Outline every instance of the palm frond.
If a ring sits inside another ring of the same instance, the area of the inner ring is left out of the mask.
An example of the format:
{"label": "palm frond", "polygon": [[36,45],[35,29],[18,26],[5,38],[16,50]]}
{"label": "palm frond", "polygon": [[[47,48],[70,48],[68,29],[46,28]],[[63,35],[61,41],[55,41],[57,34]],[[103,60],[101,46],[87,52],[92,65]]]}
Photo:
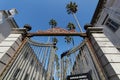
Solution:
{"label": "palm frond", "polygon": [[66,7],[68,14],[75,13],[77,12],[77,7],[78,7],[76,3],[74,2],[70,2],[69,5],[68,3]]}

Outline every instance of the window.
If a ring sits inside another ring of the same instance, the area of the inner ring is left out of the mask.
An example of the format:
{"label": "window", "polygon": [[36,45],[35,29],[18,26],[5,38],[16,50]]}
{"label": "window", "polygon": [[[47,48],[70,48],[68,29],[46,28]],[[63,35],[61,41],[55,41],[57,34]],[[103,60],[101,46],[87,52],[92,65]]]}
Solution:
{"label": "window", "polygon": [[108,19],[105,25],[109,27],[113,32],[117,31],[120,26],[120,24],[116,23],[116,22],[109,18]]}

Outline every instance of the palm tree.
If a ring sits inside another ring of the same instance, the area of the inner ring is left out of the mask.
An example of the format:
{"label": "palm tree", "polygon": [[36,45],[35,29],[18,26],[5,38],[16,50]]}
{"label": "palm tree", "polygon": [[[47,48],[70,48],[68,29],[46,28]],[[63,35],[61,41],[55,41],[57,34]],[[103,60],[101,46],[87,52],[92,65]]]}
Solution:
{"label": "palm tree", "polygon": [[74,30],[76,28],[74,24],[71,22],[69,22],[67,26],[67,29],[70,30]]}
{"label": "palm tree", "polygon": [[[58,48],[56,45],[58,43],[58,39],[55,36],[53,36],[52,41],[54,45],[53,47],[55,51],[58,50]],[[55,62],[56,62],[56,70],[57,70],[57,72],[59,74],[59,59],[57,54],[56,53],[54,58],[55,58]],[[57,23],[56,20],[52,19],[50,20],[49,25],[51,25],[51,27],[52,29],[55,28],[57,26]],[[59,77],[59,76],[58,77]],[[59,79],[59,78],[58,78]]]}
{"label": "palm tree", "polygon": [[[65,40],[67,41],[64,41],[68,43],[66,44],[70,44],[72,41],[74,47],[74,41],[72,36],[65,36]],[[67,26],[68,31],[76,29],[75,25],[71,22],[69,22]],[[67,58],[69,58],[68,62],[69,61],[68,63],[67,61],[67,65],[70,67],[67,69],[71,70],[72,65],[70,57],[71,57],[71,55],[67,55]],[[68,73],[70,74],[70,70]],[[74,56],[75,56],[75,55],[74,54]]]}
{"label": "palm tree", "polygon": [[53,40],[52,41],[54,45],[54,49],[57,50],[58,50],[57,46],[55,45],[58,43],[58,39],[55,37],[51,39]]}
{"label": "palm tree", "polygon": [[56,68],[57,72],[59,69],[59,59],[57,54],[55,54],[55,56]]}
{"label": "palm tree", "polygon": [[57,24],[56,20],[52,19],[51,19],[49,23],[50,26],[51,24],[51,28],[55,28],[57,25]]}
{"label": "palm tree", "polygon": [[57,38],[52,38],[52,43],[53,41],[56,45],[58,41],[58,39]]}
{"label": "palm tree", "polygon": [[64,64],[65,64],[63,69],[64,71],[63,72],[63,76],[64,74],[63,79],[65,80],[66,76],[67,76],[67,72],[69,65],[69,61],[67,57],[65,57],[63,65]]}
{"label": "palm tree", "polygon": [[70,44],[72,40],[72,37],[70,36],[65,36],[65,42],[67,42],[67,44]]}
{"label": "palm tree", "polygon": [[[74,41],[72,36],[65,36],[65,40],[67,41],[64,41],[68,43],[66,44],[70,44],[72,42],[74,46]],[[68,31],[76,29],[75,25],[71,22],[69,22],[67,26]]]}
{"label": "palm tree", "polygon": [[[54,51],[58,49],[56,46],[57,42],[58,42],[57,38],[53,37],[55,38],[52,38],[52,41],[54,45],[52,49],[51,50],[50,57],[49,61],[50,60],[48,63],[48,70],[47,68],[48,72],[47,70],[48,74],[47,79],[50,79],[51,80],[50,77],[51,76],[53,75],[54,67],[54,57],[55,59],[54,55],[55,57],[55,52]],[[57,26],[57,22],[53,19],[52,18],[49,22],[49,25],[52,27],[50,28],[55,28]],[[50,38],[49,36],[48,41],[49,43]]]}
{"label": "palm tree", "polygon": [[[59,59],[57,54],[54,54],[54,62],[53,63],[56,67],[57,72],[58,75],[59,74]],[[53,43],[57,43],[57,39],[52,40],[55,42]],[[53,66],[52,69],[53,72],[55,70]],[[59,80],[59,76],[57,75],[57,76]],[[55,48],[55,50],[56,50],[56,49]]]}
{"label": "palm tree", "polygon": [[66,7],[68,14],[72,14],[74,18],[77,23],[78,26],[80,30],[81,33],[82,31],[82,29],[77,18],[75,14],[76,13],[78,9],[76,8],[78,7],[75,2],[73,3],[74,2],[70,2],[69,5],[68,3]]}
{"label": "palm tree", "polygon": [[[51,25],[51,28],[55,28],[57,25],[57,24],[56,20],[52,19],[49,21],[49,25]],[[59,49],[57,48],[56,45],[58,41],[56,37],[54,36],[52,39],[52,41],[54,45],[54,49],[57,50]]]}
{"label": "palm tree", "polygon": [[[55,28],[57,25],[57,24],[56,20],[52,19],[49,21],[49,26],[50,24],[51,28]],[[48,38],[48,42],[49,42],[50,38],[49,36]]]}

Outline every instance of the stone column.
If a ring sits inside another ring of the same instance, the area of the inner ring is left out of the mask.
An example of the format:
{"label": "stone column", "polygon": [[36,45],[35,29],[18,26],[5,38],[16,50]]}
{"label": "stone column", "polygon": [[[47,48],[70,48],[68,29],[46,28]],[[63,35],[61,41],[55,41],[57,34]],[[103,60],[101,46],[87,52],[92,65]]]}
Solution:
{"label": "stone column", "polygon": [[100,63],[101,64],[106,76],[107,76],[108,80],[120,80],[120,53],[115,46],[114,46],[103,32],[101,27],[88,27],[87,30],[88,37],[94,49],[95,53],[96,54],[98,59]]}
{"label": "stone column", "polygon": [[0,43],[0,74],[3,72],[6,67],[13,57],[20,46],[22,41],[24,37],[27,32],[26,33],[26,29],[20,29],[17,28],[13,29],[12,33],[3,41]]}

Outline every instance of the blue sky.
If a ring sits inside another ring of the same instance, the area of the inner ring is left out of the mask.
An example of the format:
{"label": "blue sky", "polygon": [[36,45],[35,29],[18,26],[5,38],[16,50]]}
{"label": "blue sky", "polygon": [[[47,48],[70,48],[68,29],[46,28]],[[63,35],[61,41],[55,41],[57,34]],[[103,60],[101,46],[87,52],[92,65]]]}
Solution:
{"label": "blue sky", "polygon": [[[87,23],[90,23],[91,20],[97,4],[98,0],[30,0],[0,0],[0,10],[8,10],[12,8],[16,8],[18,12],[18,14],[14,17],[16,21],[19,26],[19,27],[23,27],[25,23],[26,24],[30,24],[32,27],[32,32],[34,32],[38,30],[46,30],[50,28],[49,23],[48,23],[51,18],[52,20],[52,18],[56,20],[58,24],[58,27],[66,28],[68,22],[74,22],[72,23],[76,24],[72,15],[68,15],[66,11],[66,4],[67,4],[71,1],[76,2],[78,5],[78,12],[76,14],[82,27]],[[73,46],[71,45],[66,45],[65,40],[64,42],[64,37],[57,37],[59,41],[59,43],[57,45],[59,49],[57,52],[59,55],[63,52],[67,50]],[[75,43],[75,45],[78,45],[80,42],[81,38],[79,37],[74,37]],[[36,39],[41,42],[45,42],[47,41],[46,38],[42,37]],[[78,31],[79,31],[78,27],[77,30]]]}

